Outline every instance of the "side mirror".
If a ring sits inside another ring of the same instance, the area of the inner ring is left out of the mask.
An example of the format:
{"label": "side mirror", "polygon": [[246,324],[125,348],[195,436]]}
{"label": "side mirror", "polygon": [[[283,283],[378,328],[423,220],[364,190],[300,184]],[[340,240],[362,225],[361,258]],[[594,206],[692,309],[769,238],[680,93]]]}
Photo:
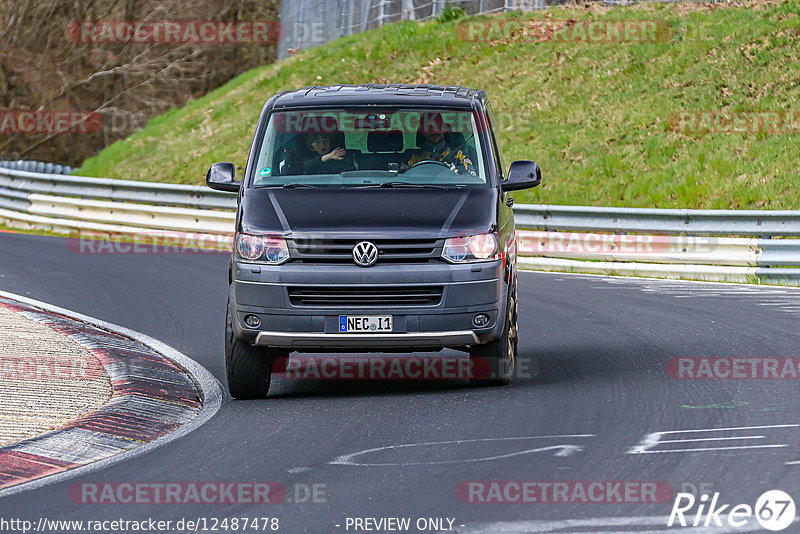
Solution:
{"label": "side mirror", "polygon": [[542,179],[541,170],[536,162],[525,160],[513,161],[509,169],[508,179],[500,183],[504,191],[512,191],[528,189],[540,185]]}
{"label": "side mirror", "polygon": [[213,163],[207,172],[206,181],[207,186],[216,190],[234,192],[238,192],[241,186],[241,182],[235,182],[235,164],[227,162]]}

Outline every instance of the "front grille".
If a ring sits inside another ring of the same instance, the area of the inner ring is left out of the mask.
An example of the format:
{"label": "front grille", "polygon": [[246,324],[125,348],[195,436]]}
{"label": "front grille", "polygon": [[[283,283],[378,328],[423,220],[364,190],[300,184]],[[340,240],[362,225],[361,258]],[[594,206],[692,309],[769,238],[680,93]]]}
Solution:
{"label": "front grille", "polygon": [[297,286],[288,288],[290,302],[293,306],[318,307],[375,307],[420,306],[436,306],[441,302],[443,291],[443,286]]}
{"label": "front grille", "polygon": [[356,244],[362,241],[369,241],[375,244],[379,251],[377,263],[423,263],[439,260],[444,240],[429,239],[425,240],[415,239],[309,239],[295,238],[287,240],[292,261],[308,263],[353,263],[352,251]]}

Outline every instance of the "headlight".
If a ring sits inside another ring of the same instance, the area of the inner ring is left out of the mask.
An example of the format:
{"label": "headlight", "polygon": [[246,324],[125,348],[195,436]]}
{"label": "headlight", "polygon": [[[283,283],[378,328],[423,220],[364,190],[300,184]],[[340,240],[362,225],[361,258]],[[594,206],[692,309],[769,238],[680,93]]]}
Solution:
{"label": "headlight", "polygon": [[445,242],[442,253],[442,257],[446,260],[453,263],[463,263],[495,260],[500,258],[497,248],[497,236],[493,233],[484,234],[462,237],[449,238]]}
{"label": "headlight", "polygon": [[277,265],[289,260],[289,255],[288,248],[284,239],[279,237],[245,234],[241,233],[236,235],[235,252],[238,258],[250,261],[258,261]]}

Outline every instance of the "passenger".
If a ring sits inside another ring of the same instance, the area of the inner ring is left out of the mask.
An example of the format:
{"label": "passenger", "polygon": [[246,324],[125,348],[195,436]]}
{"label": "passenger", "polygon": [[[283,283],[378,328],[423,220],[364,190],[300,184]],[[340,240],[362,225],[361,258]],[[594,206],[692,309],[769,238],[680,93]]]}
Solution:
{"label": "passenger", "polygon": [[411,151],[407,160],[408,167],[423,161],[438,161],[446,164],[457,174],[476,176],[475,169],[472,160],[466,155],[466,146],[450,146],[449,142],[454,136],[448,137],[449,129],[439,113],[425,113],[420,116],[420,121],[417,131],[417,143],[420,148]]}
{"label": "passenger", "polygon": [[308,135],[307,145],[312,155],[304,160],[303,165],[305,174],[337,174],[344,171],[355,169],[351,157],[346,159],[347,152],[344,147],[340,146],[333,148],[334,140],[333,142],[334,135],[327,133],[313,133]]}

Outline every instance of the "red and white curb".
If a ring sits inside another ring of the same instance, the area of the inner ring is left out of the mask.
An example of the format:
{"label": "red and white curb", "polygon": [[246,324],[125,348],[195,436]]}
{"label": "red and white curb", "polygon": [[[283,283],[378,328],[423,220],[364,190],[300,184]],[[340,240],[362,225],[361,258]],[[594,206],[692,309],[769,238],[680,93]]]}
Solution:
{"label": "red and white curb", "polygon": [[222,388],[218,381],[198,363],[165,344],[134,331],[24,297],[0,291],[0,305],[46,325],[82,345],[102,364],[111,381],[113,392],[111,400],[99,409],[55,430],[0,448],[0,497],[95,470],[151,450],[190,432],[206,422],[222,405]]}

